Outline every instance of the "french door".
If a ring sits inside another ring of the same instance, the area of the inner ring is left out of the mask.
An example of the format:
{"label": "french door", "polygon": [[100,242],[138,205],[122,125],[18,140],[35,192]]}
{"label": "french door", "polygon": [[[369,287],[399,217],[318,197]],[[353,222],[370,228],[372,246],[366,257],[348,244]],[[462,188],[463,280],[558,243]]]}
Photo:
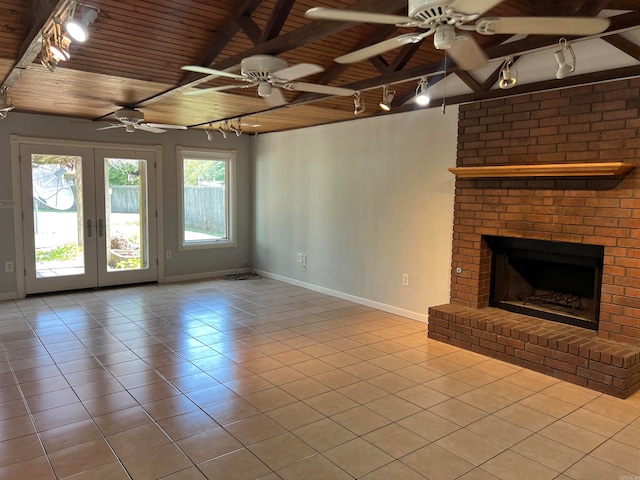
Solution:
{"label": "french door", "polygon": [[155,192],[154,157],[151,151],[112,150],[80,146],[20,144],[25,264],[25,289],[27,294],[152,281],[158,280]]}

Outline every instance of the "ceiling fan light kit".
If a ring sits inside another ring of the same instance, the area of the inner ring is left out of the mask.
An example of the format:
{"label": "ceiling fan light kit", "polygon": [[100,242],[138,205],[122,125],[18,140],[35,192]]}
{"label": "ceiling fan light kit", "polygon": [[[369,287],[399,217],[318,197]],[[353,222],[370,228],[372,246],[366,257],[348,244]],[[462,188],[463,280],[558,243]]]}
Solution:
{"label": "ceiling fan light kit", "polygon": [[182,125],[150,123],[144,121],[144,114],[139,110],[132,108],[123,108],[115,112],[114,116],[118,123],[112,123],[108,126],[99,128],[96,130],[105,130],[117,128],[124,128],[126,132],[131,133],[135,132],[137,130],[141,130],[153,133],[165,133],[167,129],[174,129],[183,130],[188,128]]}

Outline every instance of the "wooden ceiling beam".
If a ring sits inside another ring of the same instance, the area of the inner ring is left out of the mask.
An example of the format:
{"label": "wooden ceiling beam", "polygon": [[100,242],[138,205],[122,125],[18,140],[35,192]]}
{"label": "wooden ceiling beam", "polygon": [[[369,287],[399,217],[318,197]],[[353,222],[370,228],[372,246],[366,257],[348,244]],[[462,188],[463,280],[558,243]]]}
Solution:
{"label": "wooden ceiling beam", "polygon": [[634,43],[620,35],[609,35],[611,36],[603,37],[603,40],[630,56],[636,60],[640,60],[640,47]]}
{"label": "wooden ceiling beam", "polygon": [[459,70],[454,73],[474,92],[478,92],[483,88],[467,71]]}
{"label": "wooden ceiling beam", "polygon": [[32,9],[33,15],[27,20],[29,24],[25,26],[25,30],[26,34],[22,43],[20,46],[16,61],[2,83],[2,88],[10,89],[22,75],[30,64],[32,64],[42,49],[42,36],[46,26],[52,22],[55,15],[64,10],[68,3],[68,0],[33,0],[32,5]]}
{"label": "wooden ceiling beam", "polygon": [[272,13],[262,33],[261,42],[267,41],[277,37],[278,36],[286,21],[295,2],[295,0],[277,0]]}
{"label": "wooden ceiling beam", "polygon": [[394,59],[389,66],[389,69],[392,71],[402,70],[411,59],[415,53],[420,47],[420,42],[416,43],[411,43],[402,47]]}
{"label": "wooden ceiling beam", "polygon": [[234,21],[247,36],[252,42],[255,45],[262,43],[262,38],[263,32],[253,20],[252,18],[247,15],[234,15]]}

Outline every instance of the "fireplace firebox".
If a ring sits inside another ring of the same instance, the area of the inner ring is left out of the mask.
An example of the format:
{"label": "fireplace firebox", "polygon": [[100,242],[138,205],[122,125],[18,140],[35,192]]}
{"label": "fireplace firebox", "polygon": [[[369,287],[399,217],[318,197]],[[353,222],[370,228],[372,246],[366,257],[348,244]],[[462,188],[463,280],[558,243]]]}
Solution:
{"label": "fireplace firebox", "polygon": [[484,237],[492,252],[490,299],[491,306],[518,313],[594,330],[598,330],[600,296],[604,250],[604,246],[493,236]]}

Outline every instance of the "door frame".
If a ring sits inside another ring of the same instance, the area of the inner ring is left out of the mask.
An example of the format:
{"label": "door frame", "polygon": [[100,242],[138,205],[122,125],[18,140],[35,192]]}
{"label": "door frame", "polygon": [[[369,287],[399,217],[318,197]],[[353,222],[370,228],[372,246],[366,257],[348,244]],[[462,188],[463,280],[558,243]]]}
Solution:
{"label": "door frame", "polygon": [[17,298],[26,298],[26,282],[23,220],[25,207],[22,201],[22,186],[20,156],[20,147],[22,143],[28,144],[91,148],[95,150],[99,149],[148,152],[152,153],[154,161],[156,208],[156,230],[148,234],[155,233],[157,244],[157,283],[163,283],[164,275],[164,236],[162,184],[162,146],[158,144],[151,145],[115,143],[58,139],[14,135],[10,135],[13,196],[15,251],[15,269],[17,292]]}

